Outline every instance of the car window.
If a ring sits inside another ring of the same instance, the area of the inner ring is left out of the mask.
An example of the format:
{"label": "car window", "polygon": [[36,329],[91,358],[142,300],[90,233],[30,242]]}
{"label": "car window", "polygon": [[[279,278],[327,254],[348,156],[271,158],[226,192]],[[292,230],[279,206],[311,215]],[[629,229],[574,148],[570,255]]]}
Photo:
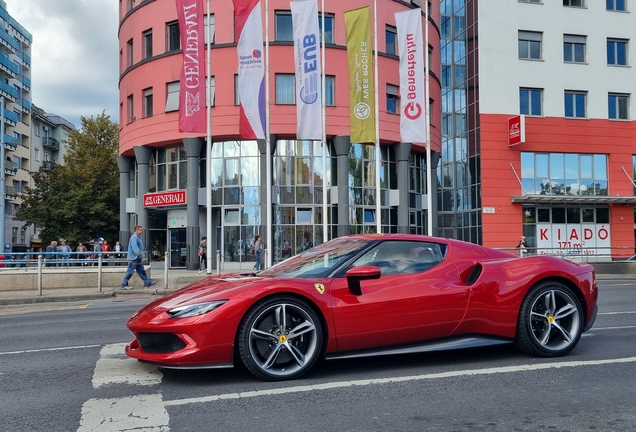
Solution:
{"label": "car window", "polygon": [[380,243],[371,249],[352,264],[352,267],[368,265],[379,267],[383,275],[408,274],[421,272],[429,269],[443,260],[443,256],[442,249],[439,244],[427,242],[409,241],[386,241]]}

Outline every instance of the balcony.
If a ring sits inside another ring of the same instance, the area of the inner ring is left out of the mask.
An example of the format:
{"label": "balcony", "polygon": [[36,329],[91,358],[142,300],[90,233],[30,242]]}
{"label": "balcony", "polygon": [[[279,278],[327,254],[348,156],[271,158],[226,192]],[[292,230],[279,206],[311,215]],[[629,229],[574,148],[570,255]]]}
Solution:
{"label": "balcony", "polygon": [[0,54],[0,69],[4,71],[9,74],[12,78],[15,78],[19,73],[19,67],[12,61],[2,54]]}
{"label": "balcony", "polygon": [[0,44],[4,45],[7,48],[14,54],[19,51],[19,44],[13,37],[9,36],[7,32],[3,29],[0,29]]}
{"label": "balcony", "polygon": [[55,150],[59,150],[59,141],[56,139],[52,137],[45,137],[42,141],[42,145],[47,148],[49,148]]}
{"label": "balcony", "polygon": [[55,166],[55,162],[51,161],[43,161],[41,166],[42,170],[48,171],[52,170]]}
{"label": "balcony", "polygon": [[30,69],[31,64],[31,60],[30,56],[25,53],[23,53],[22,56],[22,65],[28,69]]}
{"label": "balcony", "polygon": [[5,163],[5,174],[8,175],[15,175],[17,172],[18,168],[18,164],[12,161],[7,160],[3,163]]}
{"label": "balcony", "polygon": [[4,134],[4,144],[6,149],[10,151],[14,151],[17,150],[18,144],[17,145],[17,140],[12,136],[10,136],[6,134]]}
{"label": "balcony", "polygon": [[16,199],[18,193],[16,188],[12,186],[5,186],[5,198],[8,199]]}
{"label": "balcony", "polygon": [[[0,94],[11,100],[13,102],[17,102],[15,101],[19,98],[18,91],[17,89],[2,81],[0,81]],[[5,109],[5,115],[7,111]],[[0,33],[1,35],[1,30]]]}
{"label": "balcony", "polygon": [[30,113],[31,111],[31,102],[25,99],[22,99],[22,108],[24,112]]}
{"label": "balcony", "polygon": [[29,78],[25,77],[24,76],[22,81],[23,83],[23,89],[30,92],[31,84],[31,82]]}

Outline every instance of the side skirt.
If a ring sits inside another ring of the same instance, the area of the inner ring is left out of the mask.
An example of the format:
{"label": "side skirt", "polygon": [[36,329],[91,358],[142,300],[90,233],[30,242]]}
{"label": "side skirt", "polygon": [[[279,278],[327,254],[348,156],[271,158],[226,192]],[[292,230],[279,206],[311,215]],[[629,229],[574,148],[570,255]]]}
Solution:
{"label": "side skirt", "polygon": [[511,339],[483,336],[460,336],[462,337],[449,338],[410,344],[354,351],[332,353],[324,355],[326,360],[330,360],[390,355],[428,352],[450,350],[509,344],[514,343]]}

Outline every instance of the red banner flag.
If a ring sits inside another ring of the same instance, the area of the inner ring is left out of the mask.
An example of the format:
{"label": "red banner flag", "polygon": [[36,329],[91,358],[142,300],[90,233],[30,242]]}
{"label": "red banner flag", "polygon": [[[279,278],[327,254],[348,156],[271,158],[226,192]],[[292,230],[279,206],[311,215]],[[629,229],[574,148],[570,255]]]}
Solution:
{"label": "red banner flag", "polygon": [[183,62],[181,72],[179,103],[179,132],[206,132],[206,88],[204,54],[205,45],[203,0],[176,0]]}

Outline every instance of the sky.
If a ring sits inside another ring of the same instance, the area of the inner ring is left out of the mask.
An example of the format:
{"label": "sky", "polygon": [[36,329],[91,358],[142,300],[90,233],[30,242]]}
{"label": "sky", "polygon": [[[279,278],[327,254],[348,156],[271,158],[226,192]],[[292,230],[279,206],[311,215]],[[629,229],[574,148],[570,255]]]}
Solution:
{"label": "sky", "polygon": [[115,0],[5,0],[8,13],[32,35],[33,41],[31,48],[31,102],[46,112],[59,115],[74,124],[77,129],[81,127],[80,116],[95,117],[104,112],[115,122],[119,123],[118,80],[118,14],[119,2]]}

